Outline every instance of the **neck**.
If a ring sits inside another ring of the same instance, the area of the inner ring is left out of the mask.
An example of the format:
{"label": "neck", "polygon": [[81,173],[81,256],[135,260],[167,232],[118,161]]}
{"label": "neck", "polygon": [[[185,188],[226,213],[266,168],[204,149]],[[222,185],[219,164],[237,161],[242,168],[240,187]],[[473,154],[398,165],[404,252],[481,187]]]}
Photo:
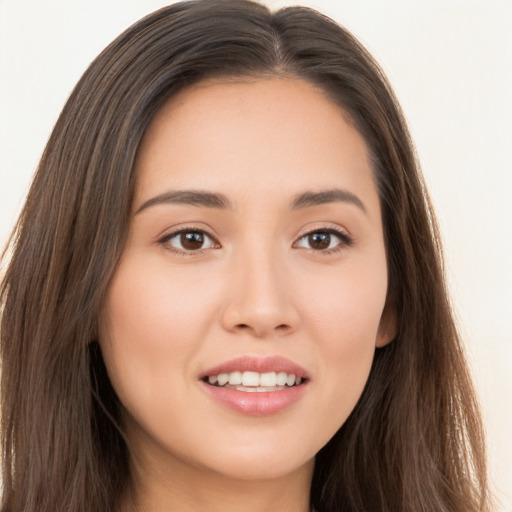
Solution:
{"label": "neck", "polygon": [[260,512],[277,509],[281,512],[310,512],[310,489],[313,472],[314,462],[310,461],[302,467],[285,476],[264,480],[243,480],[196,468],[186,466],[169,468],[158,467],[154,468],[142,467],[132,464],[132,484],[122,508],[123,512],[163,512],[179,510],[183,512],[195,512],[207,510],[211,512]]}

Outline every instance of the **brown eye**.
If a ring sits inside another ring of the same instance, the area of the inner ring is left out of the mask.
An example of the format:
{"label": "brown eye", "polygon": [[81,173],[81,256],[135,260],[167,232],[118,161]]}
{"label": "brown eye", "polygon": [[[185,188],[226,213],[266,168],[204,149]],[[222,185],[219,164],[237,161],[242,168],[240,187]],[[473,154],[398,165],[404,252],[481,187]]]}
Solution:
{"label": "brown eye", "polygon": [[204,237],[203,233],[199,232],[188,232],[180,234],[180,242],[182,247],[187,250],[197,250],[201,249],[204,243]]}
{"label": "brown eye", "polygon": [[308,241],[310,248],[318,250],[324,250],[329,248],[331,243],[331,234],[323,232],[317,232],[307,235]]}
{"label": "brown eye", "polygon": [[211,237],[203,231],[197,230],[183,230],[181,231],[170,235],[164,238],[162,242],[169,245],[176,250],[184,252],[195,252],[214,247],[215,243]]}
{"label": "brown eye", "polygon": [[350,246],[352,243],[352,239],[346,234],[340,231],[332,229],[321,229],[317,231],[312,231],[302,236],[294,245],[294,247],[302,248],[320,252],[328,252]]}

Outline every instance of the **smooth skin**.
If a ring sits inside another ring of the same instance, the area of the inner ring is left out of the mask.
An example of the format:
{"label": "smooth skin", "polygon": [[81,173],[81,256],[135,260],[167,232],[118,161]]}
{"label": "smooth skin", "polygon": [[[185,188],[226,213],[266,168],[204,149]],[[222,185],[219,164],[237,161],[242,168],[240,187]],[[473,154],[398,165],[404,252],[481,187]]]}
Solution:
{"label": "smooth skin", "polygon": [[[294,78],[213,80],[188,88],[171,99],[157,115],[144,137],[136,164],[137,179],[128,240],[107,294],[100,319],[100,342],[111,381],[124,407],[124,425],[130,449],[133,484],[130,496],[138,509],[150,512],[176,511],[251,512],[272,510],[302,512],[309,511],[309,493],[315,455],[345,422],[361,394],[367,380],[376,346],[383,346],[394,338],[394,319],[386,302],[388,284],[386,257],[379,200],[365,142],[341,110],[314,86]],[[304,367],[311,376],[299,401],[273,415],[251,416],[227,408],[207,394],[199,375],[220,363],[244,356],[282,356]]]}

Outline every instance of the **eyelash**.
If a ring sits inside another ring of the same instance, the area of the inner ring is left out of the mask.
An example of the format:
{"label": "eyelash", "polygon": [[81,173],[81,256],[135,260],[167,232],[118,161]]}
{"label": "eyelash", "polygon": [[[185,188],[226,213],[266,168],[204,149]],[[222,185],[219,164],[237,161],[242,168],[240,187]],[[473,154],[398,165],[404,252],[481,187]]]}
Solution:
{"label": "eyelash", "polygon": [[[163,245],[166,249],[179,255],[188,256],[195,256],[200,254],[207,249],[216,248],[220,248],[221,246],[217,239],[205,230],[191,227],[189,228],[185,227],[166,235],[159,239],[157,243]],[[302,247],[316,254],[333,254],[341,251],[353,245],[353,239],[347,233],[337,229],[329,227],[330,228],[320,228],[312,230],[302,235],[294,242],[293,247],[296,247],[299,242],[314,234],[333,235],[341,241],[333,247],[325,249],[314,249],[310,247]],[[174,238],[187,233],[190,234],[198,234],[211,240],[211,246],[195,250],[187,250],[174,247],[168,242]]]}
{"label": "eyelash", "polygon": [[[193,256],[201,254],[204,251],[211,248],[219,248],[220,244],[215,237],[206,231],[207,230],[191,227],[186,227],[170,233],[158,240],[158,244],[163,245],[168,250],[179,255],[188,256]],[[169,241],[176,237],[189,233],[199,234],[210,239],[213,246],[194,250],[187,250],[174,247],[168,243]]]}
{"label": "eyelash", "polygon": [[329,236],[333,235],[341,241],[333,247],[325,249],[321,249],[305,248],[315,253],[326,254],[326,255],[331,254],[337,253],[353,245],[353,238],[349,236],[346,232],[334,228],[328,227],[330,228],[322,228],[314,229],[302,235],[294,244],[294,246],[301,241],[312,235],[316,234],[329,235]]}

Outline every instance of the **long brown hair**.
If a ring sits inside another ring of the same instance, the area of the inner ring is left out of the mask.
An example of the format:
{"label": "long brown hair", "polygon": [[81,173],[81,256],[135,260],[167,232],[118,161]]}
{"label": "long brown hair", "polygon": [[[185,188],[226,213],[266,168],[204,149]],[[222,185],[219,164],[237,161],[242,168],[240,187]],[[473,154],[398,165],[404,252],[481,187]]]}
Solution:
{"label": "long brown hair", "polygon": [[362,511],[467,512],[488,510],[484,445],[478,408],[452,315],[443,278],[441,251],[436,223],[401,110],[381,69],[355,38],[334,22],[309,8],[289,7],[274,12],[249,0],[202,0],[173,4],[137,22],[108,46],[86,71],[62,111],[45,150],[11,241],[12,256],[0,290],[3,312],[1,324],[3,512],[101,512],[118,509],[119,498],[129,484],[128,456],[120,425],[119,404],[107,376],[95,336],[98,312],[124,244],[134,184],[134,162],[139,143],[150,121],[166,100],[186,86],[214,76],[294,76],[318,85],[330,99],[341,106],[368,143],[381,203],[389,270],[389,304],[398,316],[398,335],[392,343],[376,351],[373,367],[364,393],[348,420],[317,456],[310,502],[318,512]]}

